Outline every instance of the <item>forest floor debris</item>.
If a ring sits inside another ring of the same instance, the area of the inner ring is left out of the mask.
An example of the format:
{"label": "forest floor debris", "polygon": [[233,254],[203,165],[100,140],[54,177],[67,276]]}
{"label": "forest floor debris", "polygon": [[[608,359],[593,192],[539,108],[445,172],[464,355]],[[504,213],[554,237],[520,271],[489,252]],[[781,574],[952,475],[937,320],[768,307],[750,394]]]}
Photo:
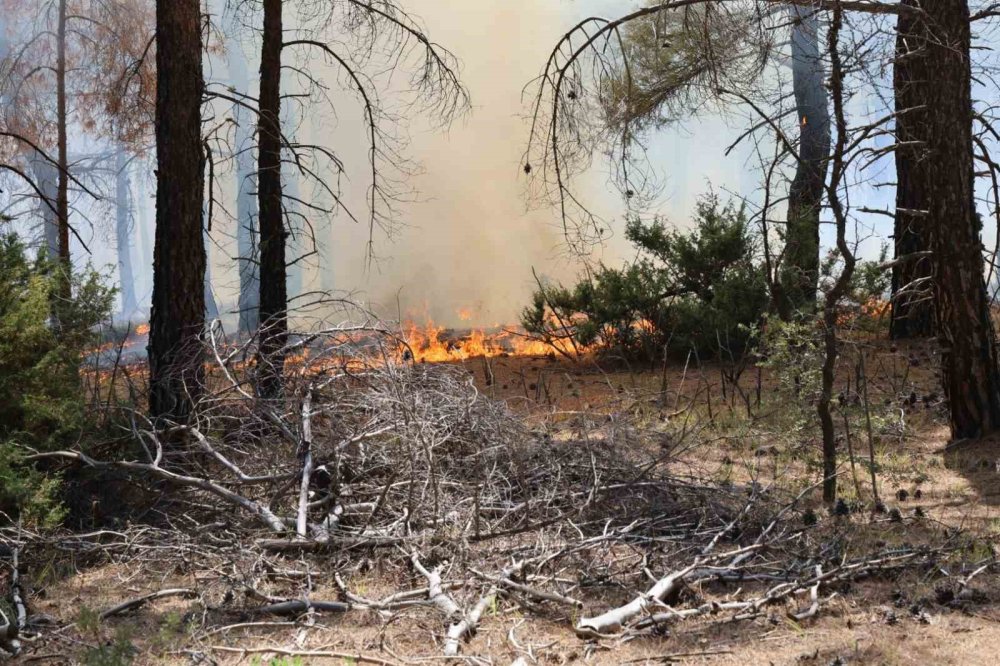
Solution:
{"label": "forest floor debris", "polygon": [[[748,409],[742,394],[775,380],[770,370],[721,396],[724,367],[612,370],[544,358],[505,358],[455,365],[412,364],[302,378],[295,410],[250,413],[237,381],[217,389],[203,422],[165,443],[163,434],[137,424],[135,461],[214,482],[240,499],[145,468],[123,468],[92,506],[113,528],[67,533],[6,529],[2,540],[21,554],[21,586],[29,603],[20,658],[54,663],[119,658],[139,663],[290,663],[414,663],[450,655],[471,663],[698,663],[829,663],[838,658],[859,663],[960,663],[984,644],[1000,644],[1000,584],[994,552],[1000,529],[988,489],[999,480],[989,444],[958,448],[945,455],[937,408],[909,399],[934,378],[907,362],[905,380],[888,376],[889,357],[933,352],[872,350],[868,365],[881,368],[872,398],[908,420],[905,436],[894,443],[892,419],[880,420],[879,478],[887,507],[879,512],[846,460],[841,468],[846,510],[827,512],[819,503],[809,446],[780,434],[784,416],[762,401]],[[125,498],[146,497],[144,516],[116,513]],[[539,383],[547,384],[539,400],[508,394]],[[308,432],[313,465],[305,465],[301,432]],[[957,632],[964,635],[960,647],[941,649]],[[182,489],[158,498],[148,491],[166,487]]]}

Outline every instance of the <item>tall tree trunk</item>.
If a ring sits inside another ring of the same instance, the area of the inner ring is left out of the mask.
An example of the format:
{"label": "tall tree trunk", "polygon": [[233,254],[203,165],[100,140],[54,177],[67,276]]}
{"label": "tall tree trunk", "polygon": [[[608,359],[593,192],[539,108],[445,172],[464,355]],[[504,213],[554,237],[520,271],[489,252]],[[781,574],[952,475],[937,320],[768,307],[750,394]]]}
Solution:
{"label": "tall tree trunk", "polygon": [[200,0],[156,0],[157,76],[156,131],[158,181],[154,257],[154,273],[149,350],[150,376],[150,409],[153,415],[183,421],[187,419],[199,396],[203,380],[202,348],[198,339],[203,332],[205,319],[204,276],[206,266],[202,214],[205,162],[201,138],[201,108],[203,92],[202,51]]}
{"label": "tall tree trunk", "polygon": [[72,267],[71,263],[69,239],[68,170],[67,112],[66,80],[67,0],[60,0],[57,29],[56,95],[57,99],[57,136],[58,188],[56,204],[58,221],[58,257],[62,270],[62,274],[59,279],[59,297],[68,300],[71,296],[70,276]]}
{"label": "tall tree trunk", "polygon": [[[259,290],[258,267],[258,220],[256,167],[254,157],[254,126],[250,112],[239,104],[233,107],[233,117],[235,124],[235,156],[237,243],[239,286],[238,306],[239,314],[239,331],[244,333],[255,332],[258,327]],[[228,63],[230,83],[240,95],[250,96],[250,80],[246,55],[237,43],[229,51]],[[235,12],[231,12],[227,26],[231,36],[236,36],[241,28]]]}
{"label": "tall tree trunk", "polygon": [[783,302],[778,305],[784,319],[797,310],[813,310],[816,306],[817,286],[819,274],[819,226],[831,139],[829,108],[825,71],[819,45],[819,22],[817,9],[812,7],[792,7],[793,25],[791,35],[791,64],[793,75],[793,85],[800,135],[795,176],[789,190],[782,287]]}
{"label": "tall tree trunk", "polygon": [[[925,132],[929,113],[921,96],[927,92],[927,82],[932,75],[927,69],[927,57],[917,34],[918,20],[914,12],[900,12],[897,21],[897,37],[894,67],[894,86],[897,146],[895,156],[897,179],[894,236],[895,259],[901,262],[894,265],[892,273],[892,302],[890,333],[893,339],[928,337],[934,334],[933,303],[927,295],[930,289],[931,262],[929,258],[905,260],[908,255],[928,250],[927,224],[928,196],[933,187],[937,167],[934,161],[927,158],[925,145],[916,143]],[[918,7],[918,0],[902,0],[903,6]]]}
{"label": "tall tree trunk", "polygon": [[919,96],[928,106],[926,126],[922,126],[919,139],[926,142],[926,159],[934,166],[934,178],[927,183],[927,224],[938,331],[942,349],[942,372],[945,393],[949,403],[952,437],[957,438],[979,437],[1000,427],[1000,375],[994,331],[991,323],[985,285],[980,227],[974,206],[974,167],[973,156],[969,10],[967,0],[936,0],[924,3],[915,28],[917,48],[925,49],[928,79],[910,83],[923,88]]}
{"label": "tall tree trunk", "polygon": [[282,210],[280,100],[282,32],[282,0],[263,0],[264,16],[260,74],[258,142],[258,182],[260,238],[260,310],[261,332],[260,351],[257,362],[260,375],[258,389],[262,395],[270,397],[279,394],[284,360],[281,351],[287,339],[287,292],[285,256],[286,234]]}
{"label": "tall tree trunk", "polygon": [[130,162],[125,151],[119,147],[116,156],[116,191],[115,195],[116,211],[116,243],[119,283],[122,306],[122,318],[128,320],[135,316],[138,308],[135,292],[135,280],[131,255],[133,225],[132,224],[132,201],[128,171]]}

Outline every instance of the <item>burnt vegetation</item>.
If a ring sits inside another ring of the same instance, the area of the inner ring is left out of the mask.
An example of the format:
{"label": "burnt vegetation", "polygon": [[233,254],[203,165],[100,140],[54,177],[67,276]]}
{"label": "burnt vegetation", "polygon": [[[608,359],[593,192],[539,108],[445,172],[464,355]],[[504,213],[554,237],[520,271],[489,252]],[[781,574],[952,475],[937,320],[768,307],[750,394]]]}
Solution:
{"label": "burnt vegetation", "polygon": [[[994,3],[959,0],[649,0],[623,16],[567,23],[525,89],[522,162],[513,164],[531,205],[550,211],[575,277],[555,279],[544,265],[525,277],[520,321],[487,329],[415,325],[331,284],[340,221],[361,226],[367,270],[384,265],[375,241],[398,232],[421,201],[410,129],[440,133],[475,111],[460,60],[402,0],[7,0],[0,21],[0,647],[7,658],[64,663],[506,663],[883,663],[988,660],[1000,610],[996,485],[1000,479],[1000,365],[995,338],[1000,209]],[[686,215],[666,206],[669,177],[703,163],[669,154],[658,141],[713,123],[732,134],[713,164],[737,161],[741,183],[711,183]],[[337,122],[352,112],[362,149],[350,150]],[[957,645],[954,632],[982,632],[983,644]]]}

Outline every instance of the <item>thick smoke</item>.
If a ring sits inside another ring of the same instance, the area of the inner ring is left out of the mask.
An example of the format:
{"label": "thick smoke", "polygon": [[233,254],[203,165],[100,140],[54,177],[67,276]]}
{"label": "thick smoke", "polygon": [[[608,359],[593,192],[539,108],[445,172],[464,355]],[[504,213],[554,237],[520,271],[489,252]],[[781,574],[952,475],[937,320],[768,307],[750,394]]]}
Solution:
{"label": "thick smoke", "polygon": [[[398,313],[419,320],[429,317],[442,324],[461,324],[460,309],[468,310],[475,325],[513,322],[534,286],[532,267],[545,275],[568,279],[578,268],[558,255],[562,234],[553,210],[527,211],[521,160],[528,130],[522,94],[525,85],[537,75],[551,48],[580,8],[567,3],[520,0],[496,3],[443,0],[411,4],[435,41],[450,48],[462,62],[462,77],[472,96],[473,110],[445,132],[418,118],[410,124],[406,154],[422,166],[422,173],[410,181],[418,201],[400,206],[400,227],[392,239],[377,234],[375,250],[380,259],[366,268],[367,227],[340,216],[334,221],[332,238],[323,240],[332,245],[336,288],[359,291],[393,317]],[[352,117],[340,112],[334,143],[348,162],[364,162],[364,147]],[[348,197],[357,202],[360,172],[354,169]],[[596,179],[592,199],[612,198],[601,194],[603,184]]]}

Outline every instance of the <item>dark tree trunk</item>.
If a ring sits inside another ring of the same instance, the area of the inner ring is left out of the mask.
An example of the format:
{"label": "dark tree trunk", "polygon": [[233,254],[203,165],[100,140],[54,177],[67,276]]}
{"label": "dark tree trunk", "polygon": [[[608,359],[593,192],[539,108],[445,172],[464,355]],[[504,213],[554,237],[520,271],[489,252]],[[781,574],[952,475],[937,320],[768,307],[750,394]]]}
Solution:
{"label": "dark tree trunk", "polygon": [[935,311],[938,319],[938,333],[942,348],[942,371],[945,394],[949,401],[952,436],[957,439],[980,436],[1000,428],[1000,375],[998,371],[996,346],[985,285],[980,227],[974,206],[974,165],[973,160],[969,9],[967,0],[936,0],[922,3],[924,21],[918,27],[917,48],[926,49],[928,79],[922,97],[928,105],[927,123],[919,138],[927,143],[927,158],[933,166],[935,177],[927,183],[927,229],[930,249]]}
{"label": "dark tree trunk", "polygon": [[[897,180],[894,237],[895,259],[903,262],[894,265],[892,276],[892,308],[890,326],[891,338],[898,339],[928,337],[934,334],[933,302],[929,296],[930,288],[931,262],[929,258],[906,260],[906,256],[928,250],[927,225],[928,196],[933,186],[936,168],[934,161],[926,158],[926,146],[914,143],[927,131],[928,115],[924,98],[932,75],[927,70],[928,62],[917,33],[919,19],[911,12],[901,12],[897,21],[897,38],[894,68],[894,86],[897,146],[895,153]],[[918,0],[902,0],[903,6],[918,7]]]}
{"label": "dark tree trunk", "polygon": [[831,139],[828,93],[826,87],[826,75],[820,50],[818,13],[814,7],[796,7],[792,9],[794,23],[791,36],[791,64],[793,72],[793,85],[800,136],[796,172],[789,190],[782,291],[783,303],[778,304],[780,312],[785,319],[796,310],[812,310],[816,307],[817,287],[819,272],[819,226]]}
{"label": "dark tree trunk", "polygon": [[68,300],[71,296],[70,276],[72,267],[71,263],[69,237],[68,168],[66,73],[67,66],[66,61],[67,0],[60,0],[57,29],[57,56],[56,73],[57,121],[57,158],[59,171],[56,203],[58,222],[58,257],[62,272],[59,282],[59,298]]}
{"label": "dark tree trunk", "polygon": [[135,282],[131,254],[133,226],[132,221],[132,202],[128,172],[129,164],[127,155],[123,149],[119,149],[116,156],[116,244],[120,291],[122,306],[122,318],[128,320],[135,316],[138,308],[136,299]]}
{"label": "dark tree trunk", "polygon": [[154,256],[154,274],[149,351],[150,375],[150,409],[153,415],[180,421],[186,420],[199,396],[204,373],[199,337],[203,331],[205,318],[204,277],[206,265],[202,216],[205,162],[201,138],[201,108],[203,92],[202,51],[200,0],[156,0],[157,73],[156,132],[158,178]]}
{"label": "dark tree trunk", "polygon": [[263,396],[273,396],[279,393],[284,360],[281,352],[287,337],[287,292],[285,255],[286,235],[282,211],[280,103],[282,33],[282,0],[263,0],[264,16],[260,76],[258,139],[259,143],[258,166],[259,217],[260,235],[260,310],[261,334],[260,351],[257,362],[260,375],[258,389]]}

